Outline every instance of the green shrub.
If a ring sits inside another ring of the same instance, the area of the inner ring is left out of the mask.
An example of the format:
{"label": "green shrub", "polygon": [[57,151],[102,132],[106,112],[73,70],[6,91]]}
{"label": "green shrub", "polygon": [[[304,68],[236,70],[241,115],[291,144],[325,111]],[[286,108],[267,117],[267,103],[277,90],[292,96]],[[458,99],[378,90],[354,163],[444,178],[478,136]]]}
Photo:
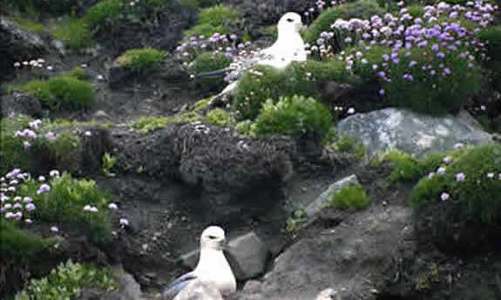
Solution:
{"label": "green shrub", "polygon": [[[392,79],[390,81],[382,80],[382,84],[384,88],[387,101],[392,105],[409,108],[417,112],[437,115],[446,113],[459,111],[467,99],[481,90],[482,84],[482,72],[480,67],[461,57],[456,52],[449,54],[442,60],[438,59],[434,53],[430,48],[415,48],[410,51],[411,55],[401,55],[399,63],[395,64],[390,64],[387,76]],[[423,70],[422,66],[431,65],[436,74],[431,75],[429,70]],[[448,68],[450,74],[444,76],[445,68],[442,70],[438,65],[445,64]],[[409,65],[412,61],[417,62],[415,66],[410,69]],[[413,79],[408,79],[409,74]]]}
{"label": "green shrub", "polygon": [[137,72],[144,72],[153,70],[159,67],[165,58],[167,54],[163,51],[151,48],[144,48],[142,49],[132,49],[127,51],[117,58],[117,63],[121,66],[131,69]]}
{"label": "green shrub", "polygon": [[416,4],[414,4],[407,7],[407,8],[410,15],[416,18],[418,17],[422,17],[424,14],[424,8],[422,5]]}
{"label": "green shrub", "polygon": [[105,269],[97,268],[91,265],[74,263],[70,260],[64,264],[59,265],[56,269],[52,270],[50,274],[45,278],[32,280],[26,288],[15,296],[15,300],[22,300],[37,299],[42,300],[73,299],[78,299],[83,288],[95,288],[106,291],[112,291],[118,287],[109,269]]}
{"label": "green shrub", "polygon": [[42,103],[44,105],[54,110],[64,110],[62,109],[76,110],[90,107],[94,102],[94,91],[92,85],[89,83],[70,76],[56,76],[46,81],[36,80],[29,81],[20,87],[20,90],[25,92],[39,99]]}
{"label": "green shrub", "polygon": [[214,108],[216,109],[211,110],[207,113],[206,118],[208,123],[213,125],[223,127],[227,127],[232,125],[236,122],[235,121],[231,114],[224,110],[225,109],[218,108]]}
{"label": "green shrub", "polygon": [[90,78],[89,77],[87,73],[84,69],[79,66],[78,66],[65,73],[66,76],[72,77],[76,79],[82,80],[86,80]]}
{"label": "green shrub", "polygon": [[54,244],[54,241],[49,239],[45,239],[37,235],[18,228],[12,223],[6,221],[2,217],[0,220],[0,256],[5,259],[9,258],[18,261],[28,261],[35,256],[41,253]]}
{"label": "green shrub", "polygon": [[388,179],[392,182],[412,182],[417,180],[424,175],[424,171],[418,160],[412,156],[404,152],[396,150],[392,150],[384,155],[383,160],[389,162],[392,169],[391,173]]}
{"label": "green shrub", "polygon": [[0,173],[4,174],[15,167],[23,169],[29,169],[31,164],[31,160],[28,152],[24,149],[22,140],[14,135],[16,131],[26,128],[31,120],[29,117],[21,116],[10,118],[4,118],[0,119]]}
{"label": "green shrub", "polygon": [[93,28],[103,26],[108,23],[112,23],[118,19],[122,13],[125,2],[121,0],[102,0],[90,8],[89,8],[84,17],[84,21],[88,24]]}
{"label": "green shrub", "polygon": [[[34,219],[49,222],[53,222],[71,225],[76,229],[83,231],[90,239],[93,243],[102,244],[111,240],[111,226],[107,210],[107,207],[110,196],[106,193],[99,189],[94,181],[82,179],[78,180],[71,177],[71,175],[65,173],[60,177],[52,178],[48,184],[50,187],[50,191],[39,193],[40,184],[33,180],[27,182],[20,188],[20,195],[32,197],[34,203],[36,204],[37,208],[34,212]],[[94,206],[99,210],[95,212],[84,211],[86,205]]]}
{"label": "green shrub", "polygon": [[277,99],[281,97],[289,97],[295,95],[302,95],[308,97],[320,98],[320,94],[319,83],[331,80],[338,82],[347,82],[351,80],[349,74],[346,70],[343,62],[335,60],[324,62],[310,60],[303,63],[294,63],[289,66],[282,72],[271,67],[263,66],[259,66],[245,74],[239,82],[238,87],[233,98],[233,105],[243,119],[254,119],[259,112],[263,103],[269,99]]}
{"label": "green shrub", "polygon": [[239,20],[240,16],[239,12],[235,8],[228,6],[220,4],[201,10],[198,17],[198,20],[195,26],[185,32],[185,36],[191,36],[195,35],[198,36],[202,35],[208,37],[213,35],[214,33],[227,34],[234,30],[238,20]]}
{"label": "green shrub", "polygon": [[[228,58],[222,53],[212,52],[205,52],[198,55],[192,63],[190,64],[189,69],[192,74],[198,74],[212,71],[221,70],[229,66],[232,60]],[[198,79],[196,83],[211,90],[219,90],[225,83],[224,78],[207,78],[203,79]]]}
{"label": "green shrub", "polygon": [[339,152],[352,154],[356,157],[360,159],[364,158],[366,154],[366,149],[364,145],[362,143],[355,139],[349,136],[344,135],[339,137],[338,137],[333,145],[335,150]]}
{"label": "green shrub", "polygon": [[266,102],[256,120],[255,125],[255,134],[260,135],[281,134],[299,137],[309,134],[317,137],[321,140],[329,131],[333,123],[333,119],[328,109],[322,104],[311,98],[306,98],[302,96],[294,96],[290,97],[283,97],[275,104],[271,99]]}
{"label": "green shrub", "polygon": [[334,192],[330,199],[330,205],[333,207],[344,210],[349,209],[361,210],[366,208],[370,205],[371,201],[365,190],[361,185],[357,184],[353,184],[342,188],[336,192]]}
{"label": "green shrub", "polygon": [[83,21],[79,19],[71,18],[66,18],[57,24],[52,29],[52,33],[56,39],[61,40],[67,48],[74,50],[78,50],[90,47],[94,44],[92,33],[89,28],[87,24]]}
{"label": "green shrub", "polygon": [[313,23],[312,23],[304,34],[305,41],[312,44],[316,42],[322,32],[327,31],[331,31],[331,25],[334,24],[337,19],[346,19],[355,18],[368,19],[374,15],[384,15],[384,10],[378,6],[377,2],[368,0],[360,0],[358,1],[350,2],[337,6],[329,8],[322,12]]}
{"label": "green shrub", "polygon": [[[419,208],[429,205],[433,205],[440,202],[442,193],[446,193],[451,196],[448,201],[455,211],[454,219],[497,226],[501,225],[501,177],[499,177],[501,172],[501,145],[495,144],[480,146],[464,152],[460,155],[447,166],[445,174],[428,177],[423,178],[416,186],[411,194],[411,202],[414,207]],[[457,176],[462,173],[465,177],[464,181],[458,181]]]}

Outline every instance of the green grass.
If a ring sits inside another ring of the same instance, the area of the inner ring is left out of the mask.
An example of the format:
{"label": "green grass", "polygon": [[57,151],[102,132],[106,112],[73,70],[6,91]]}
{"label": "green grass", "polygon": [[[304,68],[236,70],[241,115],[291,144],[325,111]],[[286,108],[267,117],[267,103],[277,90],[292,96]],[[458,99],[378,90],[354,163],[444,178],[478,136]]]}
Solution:
{"label": "green grass", "polygon": [[202,35],[207,37],[211,36],[215,33],[227,34],[234,30],[235,30],[236,23],[240,17],[240,13],[233,7],[220,4],[214,6],[203,9],[199,12],[198,20],[195,26],[185,32],[185,36]]}
{"label": "green grass", "polygon": [[18,87],[18,89],[31,95],[39,99],[44,106],[48,107],[52,110],[79,110],[83,108],[88,108],[94,104],[94,90],[91,83],[70,76],[66,76],[56,76],[44,81],[42,80],[32,80]]}
{"label": "green grass", "polygon": [[0,119],[0,173],[4,174],[15,167],[27,170],[31,165],[31,159],[29,153],[24,149],[22,140],[14,135],[16,131],[26,128],[31,120],[29,117],[23,116],[18,116],[11,118],[4,118]]}
{"label": "green grass", "polygon": [[46,277],[39,279],[33,279],[21,292],[16,295],[15,300],[31,300],[29,299],[46,300],[77,299],[83,288],[96,288],[105,291],[111,291],[117,289],[117,284],[113,278],[110,269],[100,268],[87,264],[74,263],[70,260],[65,263],[60,265],[55,269]]}
{"label": "green grass", "polygon": [[206,116],[207,122],[210,124],[221,127],[228,127],[234,125],[235,121],[235,120],[231,114],[223,109],[219,108],[216,108],[209,111]]}
{"label": "green grass", "polygon": [[362,185],[357,184],[353,184],[342,188],[338,191],[333,194],[330,199],[330,204],[332,207],[344,210],[350,209],[359,210],[367,208],[371,204],[371,200]]}
{"label": "green grass", "polygon": [[159,67],[165,58],[167,54],[163,51],[152,48],[143,48],[141,49],[132,49],[128,50],[117,58],[117,62],[120,66],[131,69],[137,72],[144,72],[151,71]]}
{"label": "green grass", "polygon": [[169,125],[174,124],[178,124],[191,123],[202,120],[204,118],[195,112],[183,112],[185,113],[178,114],[171,116],[163,117],[165,116],[149,116],[141,117],[136,120],[130,124],[131,128],[141,133],[148,133],[164,128]]}
{"label": "green grass", "polygon": [[302,96],[282,97],[276,104],[272,100],[268,100],[263,107],[255,122],[255,133],[258,135],[263,135],[280,134],[298,137],[306,135],[311,135],[322,140],[329,131],[333,124],[333,119],[328,109],[322,104],[312,98],[306,98]]}
{"label": "green grass", "polygon": [[364,145],[364,144],[353,138],[349,136],[343,136],[345,135],[338,137],[333,145],[334,150],[335,150],[342,153],[348,153],[353,155],[357,158],[359,159],[363,159],[365,157],[366,153],[366,149]]}
{"label": "green grass", "polygon": [[45,25],[43,24],[24,17],[18,16],[16,16],[12,18],[15,23],[21,28],[27,31],[33,32],[39,34],[44,32],[45,30]]}
{"label": "green grass", "polygon": [[88,48],[94,45],[93,36],[87,23],[80,19],[72,18],[65,18],[54,25],[51,31],[55,38],[61,40],[67,48],[73,50],[77,51],[83,49]]}
{"label": "green grass", "polygon": [[55,241],[51,239],[45,239],[40,236],[18,228],[12,223],[6,221],[2,218],[0,218],[0,256],[5,259],[9,258],[18,261],[28,261],[37,255],[38,255],[54,245]]}
{"label": "green grass", "polygon": [[94,28],[105,25],[107,23],[112,23],[120,17],[122,12],[124,8],[125,2],[121,0],[102,0],[88,9],[84,17],[84,22],[88,24],[92,28]]}
{"label": "green grass", "polygon": [[[111,238],[111,226],[107,210],[107,206],[111,196],[97,187],[96,183],[92,180],[80,179],[75,179],[70,175],[65,173],[60,177],[51,179],[48,184],[52,187],[49,192],[39,194],[38,191],[40,184],[33,180],[26,182],[20,189],[20,195],[32,197],[37,208],[34,212],[34,219],[51,223],[57,223],[67,225],[84,232],[93,243],[102,244],[109,242]],[[88,212],[83,210],[85,205],[90,205],[98,208],[98,212]]]}

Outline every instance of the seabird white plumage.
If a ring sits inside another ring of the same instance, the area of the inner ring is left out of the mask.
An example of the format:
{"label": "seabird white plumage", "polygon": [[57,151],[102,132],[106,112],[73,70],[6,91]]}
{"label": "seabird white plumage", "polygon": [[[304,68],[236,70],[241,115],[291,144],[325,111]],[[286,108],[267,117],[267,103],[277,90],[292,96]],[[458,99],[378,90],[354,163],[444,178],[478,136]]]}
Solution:
{"label": "seabird white plumage", "polygon": [[286,12],[280,19],[277,26],[277,30],[278,34],[277,39],[273,45],[268,48],[263,49],[249,56],[240,57],[235,60],[226,71],[228,72],[226,79],[231,82],[216,98],[218,98],[234,91],[238,84],[238,80],[244,72],[257,65],[264,65],[273,67],[279,69],[285,69],[291,62],[302,62],[307,60],[307,52],[305,48],[305,44],[300,34],[300,32],[304,26],[300,15],[293,12]]}
{"label": "seabird white plumage", "polygon": [[[200,252],[199,261],[196,267],[193,271],[183,275],[171,283],[166,289],[163,294],[163,299],[171,299],[180,300],[187,299],[182,295],[191,295],[195,293],[186,289],[195,288],[200,289],[201,286],[213,290],[217,290],[222,296],[227,295],[236,291],[236,279],[226,258],[223,252],[223,248],[226,240],[224,231],[221,227],[215,226],[209,226],[202,232],[200,243]],[[204,299],[213,299],[207,297]]]}

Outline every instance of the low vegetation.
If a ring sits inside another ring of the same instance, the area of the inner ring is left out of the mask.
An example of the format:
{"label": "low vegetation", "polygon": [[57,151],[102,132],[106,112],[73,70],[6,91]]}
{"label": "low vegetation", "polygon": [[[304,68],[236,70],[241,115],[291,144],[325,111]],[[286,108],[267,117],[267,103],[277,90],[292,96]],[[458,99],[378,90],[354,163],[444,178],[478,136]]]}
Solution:
{"label": "low vegetation", "polygon": [[240,81],[232,103],[242,119],[254,119],[259,112],[263,103],[269,99],[273,99],[277,100],[281,97],[290,97],[295,95],[299,95],[317,98],[321,96],[320,93],[319,83],[328,81],[345,82],[349,82],[352,80],[350,74],[346,70],[343,62],[337,61],[332,61],[320,62],[312,60],[303,63],[295,63],[290,65],[286,70],[282,71],[277,70],[270,67],[260,66],[244,75]]}
{"label": "low vegetation", "polygon": [[65,173],[60,176],[54,176],[46,183],[40,183],[33,179],[29,180],[21,186],[18,195],[22,197],[30,197],[36,205],[32,219],[43,221],[49,223],[64,224],[85,233],[91,241],[97,244],[102,244],[111,240],[111,226],[108,214],[108,203],[110,199],[109,195],[98,188],[95,182],[91,180],[82,179],[78,180]]}
{"label": "low vegetation", "polygon": [[95,97],[94,94],[94,89],[91,83],[71,76],[62,75],[53,77],[47,80],[34,80],[27,82],[16,88],[33,96],[39,99],[43,105],[53,110],[78,110],[88,108],[94,104]]}
{"label": "low vegetation", "polygon": [[[228,58],[222,53],[214,52],[203,52],[196,57],[190,65],[189,68],[190,73],[194,74],[195,76],[207,72],[222,70],[229,66],[232,60]],[[219,78],[204,78],[196,79],[197,84],[202,88],[211,90],[212,91],[218,91],[225,85],[224,76],[220,76]]]}
{"label": "low vegetation", "polygon": [[206,115],[206,119],[208,123],[217,126],[224,127],[228,127],[232,125],[234,125],[235,121],[232,115],[228,112],[220,108],[216,108],[214,109],[209,111]]}
{"label": "low vegetation", "polygon": [[69,17],[63,19],[53,26],[51,31],[55,38],[62,41],[67,48],[73,50],[78,51],[90,47],[94,44],[93,35],[87,23],[80,19]]}
{"label": "low vegetation", "polygon": [[143,48],[141,49],[132,49],[128,50],[117,58],[116,61],[120,66],[130,69],[136,72],[144,73],[148,71],[151,71],[159,67],[166,57],[166,52],[152,48]]}
{"label": "low vegetation", "polygon": [[202,120],[204,118],[196,112],[185,112],[175,115],[166,117],[162,116],[151,116],[141,117],[132,123],[130,127],[135,130],[142,133],[149,133],[166,127],[171,124],[182,124],[191,123]]}
{"label": "low vegetation", "polygon": [[305,41],[314,44],[321,35],[322,32],[327,32],[331,30],[331,25],[334,24],[337,19],[347,19],[352,18],[367,19],[374,15],[383,15],[384,11],[375,1],[359,0],[358,1],[350,2],[337,6],[329,8],[322,12],[309,27],[307,31],[304,34]]}
{"label": "low vegetation", "polygon": [[346,186],[335,192],[330,197],[330,206],[340,209],[345,210],[349,209],[358,210],[365,209],[371,204],[371,200],[367,194],[363,186],[356,184],[351,184],[353,185]]}
{"label": "low vegetation", "polygon": [[207,37],[211,36],[216,33],[223,34],[227,34],[234,30],[237,23],[240,18],[240,14],[235,8],[225,5],[219,4],[214,6],[203,9],[199,12],[197,24],[196,22],[195,26],[185,32],[185,36],[203,36]]}
{"label": "low vegetation", "polygon": [[79,297],[84,288],[99,289],[105,291],[111,291],[117,288],[117,284],[113,278],[111,271],[107,269],[99,268],[85,264],[74,263],[70,260],[54,269],[48,276],[41,279],[33,279],[24,290],[16,295],[15,300],[20,300],[41,299],[45,300],[68,299],[74,299]]}
{"label": "low vegetation", "polygon": [[333,123],[333,119],[328,109],[322,104],[312,98],[306,98],[302,96],[280,97],[278,102],[274,103],[271,99],[264,104],[260,113],[256,119],[254,126],[254,130],[257,135],[264,135],[279,134],[297,137],[308,136],[315,137],[321,141],[329,131]]}
{"label": "low vegetation", "polygon": [[55,241],[51,239],[45,239],[40,236],[25,230],[20,229],[12,223],[4,220],[0,220],[0,256],[6,259],[10,259],[16,262],[28,262],[36,256],[42,253],[55,244]]}

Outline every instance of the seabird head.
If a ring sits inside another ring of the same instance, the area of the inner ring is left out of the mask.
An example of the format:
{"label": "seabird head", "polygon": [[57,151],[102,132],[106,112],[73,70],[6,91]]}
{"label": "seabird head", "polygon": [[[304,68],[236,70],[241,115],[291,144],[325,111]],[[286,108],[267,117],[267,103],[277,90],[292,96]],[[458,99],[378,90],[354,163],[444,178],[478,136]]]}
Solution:
{"label": "seabird head", "polygon": [[223,229],[221,227],[217,226],[209,226],[202,232],[201,239],[201,248],[207,248],[219,250],[222,250],[224,246],[225,242],[225,233]]}
{"label": "seabird head", "polygon": [[304,27],[302,21],[301,16],[297,13],[292,12],[288,12],[283,15],[279,21],[278,26],[278,31],[281,32],[285,32],[290,31],[299,33]]}

